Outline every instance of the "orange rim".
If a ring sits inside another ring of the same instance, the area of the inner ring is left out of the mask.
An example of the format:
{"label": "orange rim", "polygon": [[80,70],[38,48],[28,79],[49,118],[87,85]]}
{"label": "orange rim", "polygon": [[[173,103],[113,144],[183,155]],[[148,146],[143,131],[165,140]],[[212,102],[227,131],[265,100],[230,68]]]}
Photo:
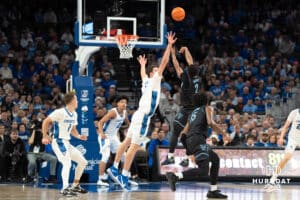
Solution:
{"label": "orange rim", "polygon": [[128,42],[128,40],[133,41],[133,40],[137,40],[138,38],[138,36],[136,35],[131,35],[124,34],[120,35],[116,35],[117,43],[120,45],[126,45]]}

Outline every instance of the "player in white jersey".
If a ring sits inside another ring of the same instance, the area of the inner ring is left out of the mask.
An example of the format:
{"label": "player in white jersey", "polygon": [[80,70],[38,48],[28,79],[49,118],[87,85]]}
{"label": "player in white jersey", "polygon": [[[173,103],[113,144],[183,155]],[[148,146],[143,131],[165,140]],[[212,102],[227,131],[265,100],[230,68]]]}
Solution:
{"label": "player in white jersey", "polygon": [[[54,110],[43,122],[42,126],[43,138],[42,142],[47,145],[52,139],[52,148],[58,159],[62,164],[62,168],[61,172],[62,180],[63,184],[61,192],[64,196],[76,196],[76,193],[87,193],[87,191],[79,186],[79,181],[87,164],[87,160],[83,156],[80,151],[70,144],[70,134],[77,138],[81,140],[87,140],[87,136],[79,134],[76,128],[77,122],[77,115],[76,110],[78,103],[76,95],[74,91],[65,94],[64,101],[66,105],[65,107]],[[75,172],[74,183],[73,181],[72,187],[69,187],[69,177],[71,166],[71,161],[75,161],[77,165]],[[50,138],[48,134],[49,127],[52,122],[53,134],[53,138]]]}
{"label": "player in white jersey", "polygon": [[279,189],[280,186],[275,184],[277,178],[281,171],[287,163],[292,157],[294,151],[297,146],[300,146],[300,108],[298,108],[291,111],[284,125],[281,129],[281,134],[278,143],[281,147],[283,145],[284,139],[287,132],[289,131],[288,140],[288,142],[285,148],[285,154],[283,158],[278,165],[273,175],[270,180],[269,185],[268,183],[265,187],[266,192],[270,192]]}
{"label": "player in white jersey", "polygon": [[107,179],[107,175],[105,174],[105,170],[107,162],[111,153],[115,154],[119,145],[121,144],[120,140],[118,136],[118,132],[124,121],[127,124],[129,124],[129,120],[128,120],[126,108],[128,101],[127,96],[118,96],[115,101],[117,107],[111,109],[98,123],[98,135],[99,133],[98,140],[100,153],[102,157],[99,166],[99,176],[98,180],[97,185],[104,186],[109,186],[105,180]]}
{"label": "player in white jersey", "polygon": [[[173,44],[176,42],[175,33],[171,32],[167,34],[168,44],[161,61],[159,67],[153,66],[148,71],[149,76],[147,75],[146,70],[147,59],[143,56],[139,56],[138,60],[141,66],[140,72],[141,78],[143,82],[142,87],[142,95],[139,102],[139,106],[135,113],[133,114],[130,126],[128,132],[124,141],[123,141],[118,149],[115,159],[114,165],[107,170],[107,172],[113,180],[121,185],[125,189],[129,190],[129,184],[128,177],[130,174],[129,170],[135,155],[140,145],[146,138],[149,122],[150,124],[150,119],[154,113],[158,105],[160,97],[160,88],[162,76],[163,72],[166,67],[167,63],[169,62],[170,52]],[[118,174],[118,167],[121,157],[127,148],[129,145],[129,147],[126,153],[122,174]]]}

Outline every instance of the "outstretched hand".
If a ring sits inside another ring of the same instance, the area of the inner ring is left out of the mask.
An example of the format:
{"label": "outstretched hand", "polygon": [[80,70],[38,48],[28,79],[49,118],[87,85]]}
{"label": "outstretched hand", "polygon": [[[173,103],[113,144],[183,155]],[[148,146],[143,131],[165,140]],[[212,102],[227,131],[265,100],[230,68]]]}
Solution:
{"label": "outstretched hand", "polygon": [[167,33],[167,36],[166,36],[168,40],[168,44],[171,44],[172,45],[176,42],[177,38],[175,37],[176,33],[171,31]]}
{"label": "outstretched hand", "polygon": [[147,59],[145,55],[146,54],[138,56],[138,58],[137,59],[141,66],[142,65],[146,65],[147,61]]}

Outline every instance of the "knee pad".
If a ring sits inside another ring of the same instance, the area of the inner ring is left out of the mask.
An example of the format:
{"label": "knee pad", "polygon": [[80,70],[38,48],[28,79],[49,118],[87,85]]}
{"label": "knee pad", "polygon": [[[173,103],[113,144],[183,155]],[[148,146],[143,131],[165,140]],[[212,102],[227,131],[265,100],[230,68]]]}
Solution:
{"label": "knee pad", "polygon": [[207,160],[208,162],[209,157],[209,153],[210,149],[209,145],[205,144],[200,144],[198,147],[198,148],[194,154],[195,158],[195,160],[197,164]]}

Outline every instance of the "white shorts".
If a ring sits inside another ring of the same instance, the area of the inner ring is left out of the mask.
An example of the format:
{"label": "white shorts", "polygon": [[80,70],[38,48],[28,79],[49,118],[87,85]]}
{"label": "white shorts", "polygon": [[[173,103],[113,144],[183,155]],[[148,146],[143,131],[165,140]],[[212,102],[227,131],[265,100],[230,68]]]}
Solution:
{"label": "white shorts", "polygon": [[118,148],[121,143],[117,135],[113,136],[107,136],[107,138],[106,139],[102,139],[99,137],[98,136],[98,141],[100,148],[99,147],[99,152],[102,153],[102,152],[105,148],[109,148],[111,153],[116,153]]}
{"label": "white shorts", "polygon": [[299,147],[300,145],[300,138],[298,137],[289,137],[288,140],[288,142],[285,148],[285,153],[293,153],[298,145]]}
{"label": "white shorts", "polygon": [[77,163],[82,163],[87,162],[80,151],[76,148],[70,144],[69,140],[59,139],[53,139],[52,144],[52,148],[58,159],[61,163],[64,163],[65,161],[69,162],[74,161]]}
{"label": "white shorts", "polygon": [[130,126],[129,127],[128,132],[126,137],[131,139],[131,143],[137,144],[138,145],[142,144],[146,139],[147,141],[147,134],[148,128],[150,121],[150,117],[142,112],[138,110],[133,114],[133,115]]}

